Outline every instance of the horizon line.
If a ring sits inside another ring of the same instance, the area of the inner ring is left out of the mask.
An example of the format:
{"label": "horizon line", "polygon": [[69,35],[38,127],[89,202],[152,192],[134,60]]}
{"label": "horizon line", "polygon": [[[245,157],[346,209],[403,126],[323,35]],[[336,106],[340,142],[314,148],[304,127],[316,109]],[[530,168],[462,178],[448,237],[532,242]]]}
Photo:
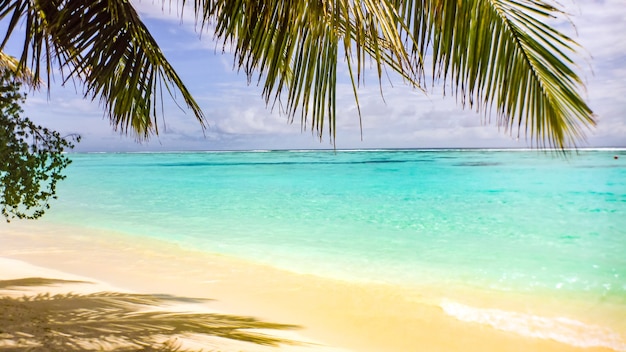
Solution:
{"label": "horizon line", "polygon": [[432,152],[455,151],[510,151],[514,152],[535,151],[539,152],[582,151],[626,151],[626,147],[596,147],[574,148],[566,148],[562,149],[556,148],[515,148],[517,147],[503,148],[465,147],[463,148],[443,147],[441,148],[344,148],[339,148],[335,149],[331,148],[311,148],[303,149],[299,148],[289,149],[233,149],[179,150],[147,151],[95,151],[73,152],[75,151],[64,152],[64,154],[149,154],[186,153],[256,153],[279,152],[364,152],[389,151],[417,151]]}

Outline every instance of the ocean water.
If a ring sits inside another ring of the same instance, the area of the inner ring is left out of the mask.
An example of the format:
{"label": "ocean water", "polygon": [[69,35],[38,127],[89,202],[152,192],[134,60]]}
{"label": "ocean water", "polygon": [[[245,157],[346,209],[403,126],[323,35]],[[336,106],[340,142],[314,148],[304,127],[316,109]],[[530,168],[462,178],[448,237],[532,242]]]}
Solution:
{"label": "ocean water", "polygon": [[[463,285],[494,291],[575,297],[626,307],[626,151],[581,151],[567,155],[530,151],[442,150],[434,151],[396,150],[388,151],[308,151],[70,154],[73,160],[46,221],[117,231],[137,236],[148,236],[179,243],[184,247],[230,255],[294,271],[348,280],[404,285]],[[472,308],[444,301],[442,308],[462,320]]]}

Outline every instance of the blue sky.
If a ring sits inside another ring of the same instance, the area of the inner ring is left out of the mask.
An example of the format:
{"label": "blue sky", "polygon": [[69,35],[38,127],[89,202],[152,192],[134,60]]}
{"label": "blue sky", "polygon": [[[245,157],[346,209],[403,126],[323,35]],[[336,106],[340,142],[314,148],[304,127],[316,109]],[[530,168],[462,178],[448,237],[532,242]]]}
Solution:
{"label": "blue sky", "polygon": [[[200,36],[195,30],[193,17],[185,17],[182,22],[174,10],[164,12],[160,5],[147,0],[135,1],[136,7],[168,58],[199,103],[207,118],[210,127],[203,132],[193,115],[168,104],[161,125],[161,135],[139,145],[132,136],[121,135],[113,130],[98,103],[83,99],[80,89],[70,84],[66,87],[53,85],[49,97],[46,91],[29,93],[24,113],[37,122],[65,133],[80,133],[83,138],[76,151],[230,150],[253,149],[289,149],[332,148],[326,135],[321,142],[309,130],[303,131],[298,120],[289,125],[286,117],[266,107],[259,88],[255,85],[248,86],[245,75],[233,71],[232,56],[217,51],[211,33]],[[427,94],[404,85],[397,79],[393,86],[385,84],[383,101],[373,72],[359,92],[362,113],[363,133],[362,141],[352,90],[348,84],[339,84],[338,92],[337,148],[357,148],[527,147],[529,143],[522,138],[517,140],[491,124],[484,124],[479,114],[461,109],[452,96],[441,96],[442,87],[436,86]],[[564,20],[553,23],[578,41],[584,48],[578,61],[580,74],[587,84],[586,98],[597,116],[598,126],[589,132],[585,147],[626,146],[626,0],[567,0],[561,3],[569,13],[572,24]]]}

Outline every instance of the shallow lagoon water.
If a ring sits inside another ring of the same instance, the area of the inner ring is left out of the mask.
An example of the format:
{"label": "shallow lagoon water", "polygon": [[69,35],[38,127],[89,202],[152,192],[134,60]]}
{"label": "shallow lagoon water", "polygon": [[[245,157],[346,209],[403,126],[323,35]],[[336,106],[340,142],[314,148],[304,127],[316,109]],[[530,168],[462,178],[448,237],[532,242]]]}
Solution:
{"label": "shallow lagoon water", "polygon": [[92,154],[73,154],[68,177],[59,187],[59,197],[47,219],[51,221],[117,231],[132,235],[149,236],[179,243],[184,247],[231,255],[295,271],[344,279],[407,285],[458,283],[504,291],[555,292],[601,296],[626,305],[626,154],[622,151],[582,151],[565,156],[535,151],[402,151],[298,151]]}
{"label": "shallow lagoon water", "polygon": [[[405,287],[440,287],[440,309],[459,320],[478,323],[528,336],[552,339],[580,347],[603,346],[619,351],[626,350],[626,324],[621,317],[626,310],[626,151],[582,151],[566,154],[530,151],[458,150],[387,150],[379,151],[291,151],[69,154],[73,161],[45,222],[113,231],[130,236],[158,238],[191,249],[222,254],[297,272],[350,281],[380,283]],[[546,301],[570,307],[584,301],[581,309],[605,326],[566,317],[540,315],[527,307]],[[494,299],[521,296],[525,309],[497,309]],[[489,292],[481,304],[468,303],[466,292]],[[449,293],[459,286],[469,290],[455,296]]]}

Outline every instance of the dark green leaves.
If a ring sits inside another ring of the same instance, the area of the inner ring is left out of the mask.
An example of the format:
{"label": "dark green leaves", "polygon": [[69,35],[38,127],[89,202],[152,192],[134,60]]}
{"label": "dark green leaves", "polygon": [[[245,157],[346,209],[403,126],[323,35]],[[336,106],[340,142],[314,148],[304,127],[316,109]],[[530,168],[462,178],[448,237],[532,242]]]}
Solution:
{"label": "dark green leaves", "polygon": [[411,52],[422,54],[432,52],[432,74],[452,86],[453,94],[460,97],[463,104],[481,111],[488,118],[495,114],[498,125],[513,133],[531,138],[531,143],[543,147],[563,148],[573,146],[584,137],[584,128],[595,124],[592,112],[580,95],[579,90],[584,85],[572,68],[574,64],[569,55],[574,54],[578,44],[545,23],[549,18],[563,15],[561,11],[546,1],[540,0],[481,0],[455,1],[432,0],[428,1],[394,1],[404,19],[412,19],[408,35],[416,40],[409,44]]}
{"label": "dark green leaves", "polygon": [[[323,0],[313,1],[291,0],[181,0],[176,6],[191,5],[202,28],[214,29],[217,40],[235,53],[235,67],[245,73],[250,81],[259,81],[268,106],[276,104],[292,119],[299,115],[303,124],[321,135],[327,130],[333,142],[335,135],[338,65],[343,59],[347,64],[355,95],[370,60],[381,81],[386,68],[394,71],[414,88],[424,89],[425,78],[432,75],[437,81],[450,86],[463,105],[477,110],[511,133],[530,138],[532,145],[562,148],[576,145],[584,136],[585,129],[595,124],[592,112],[580,94],[583,84],[574,70],[572,57],[578,44],[545,23],[549,19],[564,14],[548,0]],[[201,124],[204,120],[201,111],[127,0],[0,0],[0,19],[8,21],[8,30],[0,50],[14,31],[24,28],[26,36],[20,60],[22,67],[29,66],[37,77],[50,74],[57,67],[63,69],[65,79],[76,78],[85,83],[85,96],[101,99],[109,114],[112,124],[123,131],[134,131],[140,139],[157,132],[157,108],[163,88],[173,96],[178,90]]]}
{"label": "dark green leaves", "polygon": [[61,70],[64,80],[76,79],[84,85],[85,98],[99,99],[108,112],[112,125],[121,131],[134,133],[139,140],[158,133],[157,119],[164,89],[173,97],[179,92],[185,103],[204,127],[204,117],[199,107],[163,54],[155,41],[139,18],[128,0],[101,0],[97,1],[61,0],[32,1],[28,0],[0,0],[0,20],[7,20],[9,24],[7,33],[0,47],[0,52],[14,31],[25,29],[25,37],[20,62],[22,68],[29,67],[37,80],[45,74],[49,83],[52,74],[57,68]]}
{"label": "dark green leaves", "polygon": [[35,124],[27,118],[20,116],[22,110],[19,104],[24,102],[24,98],[19,92],[19,84],[14,81],[11,75],[4,73],[0,78],[0,198],[2,216],[8,221],[12,218],[24,218],[33,219],[41,217],[49,207],[49,200],[56,198],[56,183],[66,177],[60,173],[71,162],[62,152],[73,147],[72,141],[79,141],[79,136],[67,138],[61,137],[59,133]]}
{"label": "dark green leaves", "polygon": [[268,102],[281,101],[290,116],[301,114],[303,123],[309,123],[321,135],[325,122],[332,140],[335,135],[335,92],[338,60],[346,60],[356,95],[367,61],[371,60],[381,80],[386,67],[395,71],[411,86],[422,89],[428,75],[453,89],[447,93],[457,95],[463,105],[478,110],[488,119],[495,116],[498,126],[518,135],[527,135],[535,146],[563,148],[573,146],[584,137],[584,129],[595,124],[592,112],[578,92],[584,86],[573,69],[572,55],[577,47],[575,42],[545,23],[549,18],[563,15],[559,9],[544,0],[472,0],[458,1],[436,0],[334,0],[308,1],[284,0],[194,0],[193,6],[204,27],[214,25],[218,39],[234,48],[236,68],[243,69],[250,79],[257,77],[264,86],[264,94]]}
{"label": "dark green leaves", "polygon": [[409,82],[414,82],[416,71],[410,64],[409,58],[398,31],[401,22],[390,3],[386,1],[360,0],[356,1],[246,0],[195,0],[192,5],[204,28],[214,26],[216,37],[226,46],[231,47],[235,55],[235,68],[244,71],[250,81],[256,80],[263,85],[263,94],[268,105],[279,104],[280,108],[292,119],[299,115],[303,126],[308,126],[321,137],[326,131],[333,142],[335,137],[336,107],[336,89],[339,63],[344,60],[348,63],[356,99],[356,86],[360,83],[368,55],[373,58],[380,80],[386,66],[398,72]]}

